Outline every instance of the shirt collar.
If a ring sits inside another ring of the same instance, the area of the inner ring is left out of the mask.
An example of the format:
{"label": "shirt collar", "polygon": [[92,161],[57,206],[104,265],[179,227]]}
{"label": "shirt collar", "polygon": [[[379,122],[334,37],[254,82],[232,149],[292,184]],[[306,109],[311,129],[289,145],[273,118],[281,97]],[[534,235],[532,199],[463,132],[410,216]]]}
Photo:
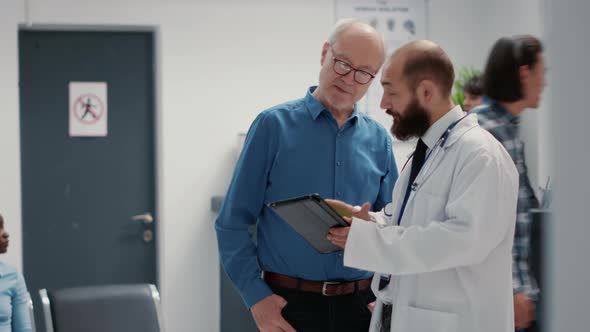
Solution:
{"label": "shirt collar", "polygon": [[0,261],[0,278],[3,277],[11,272],[11,269],[9,265],[5,264],[5,263]]}
{"label": "shirt collar", "polygon": [[426,145],[427,145],[429,149],[432,149],[450,125],[459,120],[465,114],[459,105],[457,105],[446,114],[434,123],[421,138]]}
{"label": "shirt collar", "polygon": [[[326,108],[314,97],[312,93],[313,93],[318,86],[311,86],[308,90],[304,98],[304,102],[310,114],[315,121],[321,113],[325,111],[328,112]],[[348,120],[354,119],[358,119],[359,113],[358,109],[355,103],[353,112]]]}
{"label": "shirt collar", "polygon": [[519,121],[519,118],[511,113],[502,106],[497,101],[491,100],[490,104],[492,112],[496,113],[497,117],[506,123],[516,125],[518,125]]}

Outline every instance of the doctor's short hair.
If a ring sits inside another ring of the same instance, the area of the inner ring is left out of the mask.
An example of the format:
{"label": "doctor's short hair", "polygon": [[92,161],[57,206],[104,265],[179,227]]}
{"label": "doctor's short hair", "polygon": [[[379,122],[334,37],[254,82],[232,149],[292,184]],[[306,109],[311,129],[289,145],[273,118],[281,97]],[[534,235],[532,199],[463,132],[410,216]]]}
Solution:
{"label": "doctor's short hair", "polygon": [[0,228],[3,228],[4,226],[4,219],[1,213],[0,216]]}
{"label": "doctor's short hair", "polygon": [[453,64],[448,56],[440,46],[425,48],[416,49],[412,48],[413,42],[407,45],[410,46],[410,50],[405,59],[403,66],[403,76],[407,84],[411,91],[415,91],[419,84],[424,80],[432,80],[440,88],[441,92],[444,96],[450,96],[452,89],[455,77]]}
{"label": "doctor's short hair", "polygon": [[522,88],[520,78],[520,67],[524,65],[532,67],[537,63],[539,54],[543,51],[543,47],[539,39],[530,35],[521,35],[509,38],[505,37],[498,39],[491,49],[483,75],[483,90],[484,94],[492,99],[500,101],[509,102],[517,101],[523,98]]}

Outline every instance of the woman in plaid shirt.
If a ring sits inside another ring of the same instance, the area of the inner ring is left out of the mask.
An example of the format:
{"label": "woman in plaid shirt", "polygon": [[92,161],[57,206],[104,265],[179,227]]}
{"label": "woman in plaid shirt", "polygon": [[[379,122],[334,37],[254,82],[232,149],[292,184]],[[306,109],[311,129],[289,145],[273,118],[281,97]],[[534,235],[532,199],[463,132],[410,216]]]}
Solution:
{"label": "woman in plaid shirt", "polygon": [[537,108],[545,85],[545,67],[542,44],[537,38],[528,35],[509,38],[500,38],[494,45],[489,56],[484,73],[484,93],[490,102],[473,110],[478,114],[480,125],[487,130],[502,143],[512,158],[519,172],[519,191],[513,255],[513,280],[515,323],[516,329],[523,329],[532,325],[535,319],[535,301],[539,292],[535,281],[530,274],[528,258],[530,249],[531,209],[539,206],[528,177],[524,153],[524,144],[518,136],[519,126],[519,115],[527,108]]}

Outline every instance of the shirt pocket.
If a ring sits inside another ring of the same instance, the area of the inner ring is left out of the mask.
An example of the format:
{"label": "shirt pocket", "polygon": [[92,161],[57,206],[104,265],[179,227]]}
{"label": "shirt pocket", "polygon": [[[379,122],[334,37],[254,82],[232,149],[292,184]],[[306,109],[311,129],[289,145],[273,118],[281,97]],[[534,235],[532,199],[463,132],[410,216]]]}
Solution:
{"label": "shirt pocket", "polygon": [[407,324],[405,331],[420,332],[430,332],[434,331],[439,332],[456,332],[458,328],[458,314],[452,313],[425,309],[411,306],[408,307]]}
{"label": "shirt pocket", "polygon": [[12,307],[11,300],[9,296],[10,295],[1,295],[0,298],[0,326],[6,326],[10,325],[12,312]]}

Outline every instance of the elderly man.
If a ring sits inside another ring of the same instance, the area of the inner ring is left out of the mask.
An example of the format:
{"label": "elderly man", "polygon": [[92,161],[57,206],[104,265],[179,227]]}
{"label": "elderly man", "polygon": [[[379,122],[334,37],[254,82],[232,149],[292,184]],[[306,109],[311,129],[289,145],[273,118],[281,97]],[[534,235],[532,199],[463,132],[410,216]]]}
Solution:
{"label": "elderly man", "polygon": [[[382,37],[369,25],[355,20],[346,20],[338,23],[321,49],[319,86],[309,88],[305,97],[275,106],[259,114],[249,131],[223,206],[216,224],[221,259],[225,270],[251,311],[258,328],[262,331],[347,331],[356,332],[367,331],[371,315],[366,305],[374,298],[370,289],[372,273],[344,266],[342,251],[329,254],[320,254],[289,226],[267,207],[267,203],[312,193],[360,204],[368,200],[377,211],[391,200],[392,189],[397,176],[391,141],[386,130],[364,114],[358,112],[354,104],[362,98],[384,61],[384,46]],[[252,224],[257,226],[257,247],[253,242],[247,230]]]}

